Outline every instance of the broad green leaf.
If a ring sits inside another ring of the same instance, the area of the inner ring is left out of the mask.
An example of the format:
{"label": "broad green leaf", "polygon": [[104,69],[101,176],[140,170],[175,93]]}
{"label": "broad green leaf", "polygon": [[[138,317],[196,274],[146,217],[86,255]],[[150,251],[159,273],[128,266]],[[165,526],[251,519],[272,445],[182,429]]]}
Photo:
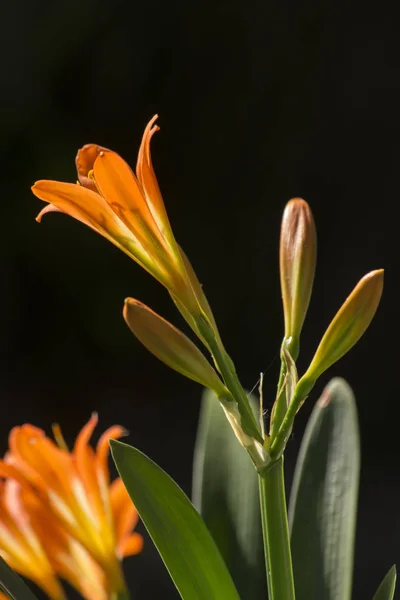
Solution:
{"label": "broad green leaf", "polygon": [[397,574],[396,573],[396,567],[397,566],[393,565],[384,578],[381,583],[375,595],[373,600],[393,600],[395,591]]}
{"label": "broad green leaf", "polygon": [[336,378],[329,383],[315,407],[308,423],[301,446],[295,471],[289,507],[289,519],[291,530],[291,544],[297,600],[351,600],[354,545],[360,462],[359,436],[356,405],[352,391],[344,380]]}
{"label": "broad green leaf", "polygon": [[188,498],[170,476],[140,451],[124,443],[111,440],[112,454],[119,473],[140,516],[160,554],[183,600],[240,600],[228,570],[205,524]]}
{"label": "broad green leaf", "polygon": [[[266,600],[266,579],[260,513],[260,506],[257,473],[247,453],[238,441],[215,394],[206,389],[203,395],[194,458],[193,487],[193,501],[202,516],[220,551],[230,571],[242,600]],[[252,406],[257,411],[259,402],[254,398],[250,398]]]}
{"label": "broad green leaf", "polygon": [[37,600],[37,599],[20,577],[14,572],[0,556],[0,591],[7,595],[12,600]]}

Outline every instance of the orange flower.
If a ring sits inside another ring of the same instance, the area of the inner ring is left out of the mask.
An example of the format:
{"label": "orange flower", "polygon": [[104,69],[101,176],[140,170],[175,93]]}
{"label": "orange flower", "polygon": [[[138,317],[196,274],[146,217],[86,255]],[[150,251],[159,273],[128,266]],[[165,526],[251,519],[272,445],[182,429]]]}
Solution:
{"label": "orange flower", "polygon": [[[12,568],[24,576],[32,580],[47,593],[52,600],[60,600],[65,598],[62,588],[57,578],[54,567],[40,539],[37,531],[30,519],[29,513],[25,508],[22,498],[23,489],[19,483],[12,478],[0,483],[0,555],[8,564]],[[27,493],[31,493],[29,489],[25,489]]]}
{"label": "orange flower", "polygon": [[37,217],[38,222],[46,212],[59,211],[66,213],[90,227],[102,235],[131,257],[166,287],[191,312],[199,312],[199,303],[204,304],[203,298],[196,299],[199,291],[194,291],[192,286],[197,287],[197,282],[192,281],[193,273],[188,273],[185,264],[187,260],[182,254],[173,235],[155,174],[153,169],[150,150],[150,142],[153,135],[159,128],[154,124],[157,115],[148,124],[144,133],[137,160],[136,176],[125,161],[116,153],[105,148],[94,144],[85,145],[77,154],[76,163],[79,182],[77,184],[43,180],[36,182],[32,189],[33,193],[42,200],[49,203]]}
{"label": "orange flower", "polygon": [[33,581],[46,592],[50,598],[56,600],[66,598],[57,577],[61,577],[77,589],[86,600],[105,600],[109,597],[106,578],[104,572],[85,549],[63,529],[58,520],[49,509],[45,502],[38,497],[29,485],[21,485],[15,478],[15,473],[10,471],[11,478],[2,483],[0,495],[1,516],[0,521],[0,554],[14,570]]}
{"label": "orange flower", "polygon": [[[53,535],[46,536],[45,513],[47,509],[61,526],[62,542],[68,545],[71,562],[80,564],[86,578],[86,587],[90,589],[91,581],[97,582],[99,589],[104,589],[105,584],[101,582],[102,570],[110,593],[120,591],[124,586],[120,563],[123,557],[140,552],[143,544],[142,536],[131,532],[138,520],[138,515],[119,477],[110,484],[107,460],[109,438],[120,438],[124,431],[120,426],[110,427],[100,438],[95,452],[88,444],[97,422],[97,415],[93,415],[78,435],[72,452],[58,446],[39,429],[28,424],[12,429],[9,439],[10,452],[7,459],[13,465],[0,461],[0,474],[13,477],[40,496],[45,512],[39,510],[36,503],[34,512],[31,506],[28,510],[34,517],[37,529],[41,528],[44,545],[51,547]],[[72,581],[63,564],[58,561],[56,567],[57,572],[77,586],[79,578]],[[101,600],[101,596],[94,593],[86,598]],[[77,571],[73,566],[70,575]]]}

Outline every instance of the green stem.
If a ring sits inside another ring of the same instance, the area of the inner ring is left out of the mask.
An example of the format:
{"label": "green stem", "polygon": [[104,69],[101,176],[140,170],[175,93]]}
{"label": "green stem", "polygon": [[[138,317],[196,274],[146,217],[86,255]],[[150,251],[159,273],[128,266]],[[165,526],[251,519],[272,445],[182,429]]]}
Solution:
{"label": "green stem", "polygon": [[115,560],[110,562],[107,566],[109,570],[108,574],[110,589],[108,600],[130,600],[130,596],[129,591],[127,587],[121,562],[115,556]]}
{"label": "green stem", "polygon": [[273,438],[277,433],[286,413],[287,409],[286,391],[283,387],[287,370],[285,362],[282,359],[279,380],[277,388],[277,397],[273,411],[273,418],[271,426],[270,434]]}
{"label": "green stem", "polygon": [[295,600],[294,580],[293,576],[286,503],[284,482],[283,457],[282,457],[265,472],[259,475],[260,502],[268,587],[269,600]]}
{"label": "green stem", "polygon": [[111,596],[111,600],[130,600],[130,596],[128,591],[127,590],[126,588],[118,593],[114,594]]}
{"label": "green stem", "polygon": [[303,376],[297,384],[294,396],[276,435],[272,437],[271,446],[270,444],[269,452],[272,459],[277,458],[283,451],[291,430],[292,425],[297,412],[307,396],[314,386],[315,382]]}
{"label": "green stem", "polygon": [[212,329],[208,327],[204,320],[198,320],[197,324],[202,336],[204,337],[211,352],[218,369],[221,374],[226,386],[237,403],[240,414],[242,418],[242,427],[248,435],[254,438],[261,444],[263,444],[263,438],[260,432],[260,428],[253,414],[249,401],[245,392],[239,381],[233,362],[222,345],[222,343],[215,335]]}

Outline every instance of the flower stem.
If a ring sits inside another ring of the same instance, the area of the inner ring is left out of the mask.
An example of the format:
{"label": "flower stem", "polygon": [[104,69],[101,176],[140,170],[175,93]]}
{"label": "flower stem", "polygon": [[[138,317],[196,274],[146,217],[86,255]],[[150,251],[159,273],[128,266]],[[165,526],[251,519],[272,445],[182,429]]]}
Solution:
{"label": "flower stem", "polygon": [[267,576],[269,600],[295,600],[294,580],[293,576],[286,503],[284,481],[283,456],[267,470],[259,475],[260,502],[265,555]]}
{"label": "flower stem", "polygon": [[197,326],[207,345],[212,354],[213,358],[218,370],[222,376],[225,384],[235,400],[238,406],[242,419],[242,425],[247,434],[255,439],[261,444],[263,444],[263,438],[260,431],[260,427],[255,418],[245,391],[241,385],[233,363],[222,344],[208,323],[203,319],[197,319]]}
{"label": "flower stem", "polygon": [[111,600],[130,600],[130,596],[126,588],[125,590],[123,590],[118,593],[112,595]]}

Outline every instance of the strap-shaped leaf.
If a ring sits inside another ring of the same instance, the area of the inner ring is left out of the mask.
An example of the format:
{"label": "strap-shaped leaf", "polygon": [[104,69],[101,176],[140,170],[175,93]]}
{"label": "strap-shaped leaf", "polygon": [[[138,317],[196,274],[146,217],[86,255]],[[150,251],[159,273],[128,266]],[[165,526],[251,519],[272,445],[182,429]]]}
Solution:
{"label": "strap-shaped leaf", "polygon": [[307,426],[301,446],[295,472],[290,501],[289,514],[292,554],[297,600],[350,600],[351,596],[354,546],[360,462],[359,436],[356,405],[352,391],[344,380],[336,378],[329,383],[315,407]]}
{"label": "strap-shaped leaf", "polygon": [[0,591],[7,595],[12,600],[37,600],[37,599],[24,582],[7,564],[0,555]]}
{"label": "strap-shaped leaf", "polygon": [[393,600],[395,591],[397,574],[396,573],[396,567],[397,566],[393,565],[388,572],[382,581],[375,595],[373,600]]}
{"label": "strap-shaped leaf", "polygon": [[240,600],[228,570],[205,524],[188,498],[168,474],[140,451],[126,444],[112,440],[111,445],[114,461],[130,495],[182,598],[186,600]]}
{"label": "strap-shaped leaf", "polygon": [[[193,487],[193,501],[202,516],[220,551],[230,571],[242,600],[265,600],[267,596],[259,495],[257,473],[247,453],[239,443],[215,394],[207,389],[203,394],[194,458]],[[249,398],[255,411],[259,410],[257,399]]]}

